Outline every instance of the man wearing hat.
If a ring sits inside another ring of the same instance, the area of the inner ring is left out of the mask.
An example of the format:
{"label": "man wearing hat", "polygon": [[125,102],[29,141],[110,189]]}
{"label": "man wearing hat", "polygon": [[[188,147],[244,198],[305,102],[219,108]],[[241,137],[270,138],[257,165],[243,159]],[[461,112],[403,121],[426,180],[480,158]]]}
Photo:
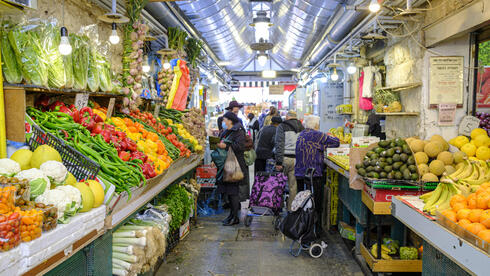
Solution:
{"label": "man wearing hat", "polygon": [[238,116],[243,126],[245,127],[244,123],[242,122],[246,121],[246,119],[244,115],[240,112],[240,110],[243,106],[243,104],[240,104],[236,101],[234,100],[230,102],[228,107],[226,108],[225,109],[234,113]]}
{"label": "man wearing hat", "polygon": [[291,208],[291,204],[297,192],[296,180],[294,171],[295,163],[296,142],[300,132],[305,129],[299,120],[297,120],[297,115],[295,111],[289,110],[286,116],[286,120],[277,127],[275,138],[275,151],[276,169],[284,172],[284,173],[288,178],[289,193],[288,206],[289,211]]}

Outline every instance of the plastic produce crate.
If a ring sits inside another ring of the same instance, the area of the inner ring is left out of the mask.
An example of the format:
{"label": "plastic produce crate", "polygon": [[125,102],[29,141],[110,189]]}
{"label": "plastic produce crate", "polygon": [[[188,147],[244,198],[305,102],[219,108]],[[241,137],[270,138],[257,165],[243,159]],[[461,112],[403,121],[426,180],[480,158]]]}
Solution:
{"label": "plastic produce crate", "polygon": [[424,276],[437,276],[441,275],[450,276],[469,276],[469,274],[459,266],[448,258],[442,253],[428,243],[429,242],[424,241],[423,244],[422,270]]}
{"label": "plastic produce crate", "polygon": [[45,132],[37,125],[33,124],[32,127],[32,135],[27,143],[33,152],[38,147],[45,144],[50,146],[57,150],[61,156],[62,160],[68,171],[72,173],[77,180],[88,179],[95,179],[99,171],[100,167],[99,165],[67,144],[62,140],[49,133]]}
{"label": "plastic produce crate", "polygon": [[[84,276],[88,275],[87,254],[89,250],[88,248],[84,248],[76,253],[71,257],[50,271],[45,275],[50,276],[64,276],[68,275],[73,276]],[[111,275],[109,274],[103,274],[106,275]]]}
{"label": "plastic produce crate", "polygon": [[108,232],[94,241],[88,246],[90,250],[87,255],[88,255],[87,264],[88,275],[112,275],[112,233]]}

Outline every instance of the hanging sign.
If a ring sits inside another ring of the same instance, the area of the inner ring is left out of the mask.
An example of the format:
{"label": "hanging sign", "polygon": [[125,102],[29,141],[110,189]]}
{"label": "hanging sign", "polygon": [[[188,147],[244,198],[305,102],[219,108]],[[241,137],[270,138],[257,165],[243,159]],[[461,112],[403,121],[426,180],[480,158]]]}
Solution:
{"label": "hanging sign", "polygon": [[439,115],[438,120],[438,124],[442,126],[449,126],[454,125],[454,122],[456,110],[456,104],[439,104],[438,107],[438,113]]}
{"label": "hanging sign", "polygon": [[269,88],[269,95],[283,95],[284,91],[284,85],[270,85]]}
{"label": "hanging sign", "polygon": [[459,127],[459,134],[467,136],[470,136],[472,130],[479,127],[480,121],[479,119],[473,116],[465,116],[462,120]]}
{"label": "hanging sign", "polygon": [[115,98],[110,98],[107,111],[107,118],[111,118],[111,116],[112,116],[115,103]]}
{"label": "hanging sign", "polygon": [[430,57],[430,87],[429,85],[430,93],[429,105],[436,105],[442,103],[446,103],[463,104],[463,75],[464,57]]}
{"label": "hanging sign", "polygon": [[88,103],[89,95],[88,93],[77,93],[75,99],[75,104],[74,102],[75,107],[79,110],[84,107],[86,107]]}

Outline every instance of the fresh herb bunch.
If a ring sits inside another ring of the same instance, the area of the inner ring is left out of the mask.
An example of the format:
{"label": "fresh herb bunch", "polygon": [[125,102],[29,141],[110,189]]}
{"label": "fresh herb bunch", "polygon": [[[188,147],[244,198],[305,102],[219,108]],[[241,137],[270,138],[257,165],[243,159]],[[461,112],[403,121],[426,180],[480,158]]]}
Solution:
{"label": "fresh herb bunch", "polygon": [[187,39],[185,46],[185,50],[187,54],[187,57],[190,63],[193,67],[194,67],[198,66],[196,62],[200,55],[201,50],[203,45],[202,41],[191,37]]}
{"label": "fresh herb bunch", "polygon": [[192,200],[191,196],[184,187],[177,184],[174,184],[165,190],[164,194],[159,203],[167,205],[169,214],[173,217],[170,223],[170,231],[172,232],[176,230],[181,226],[185,219],[187,219],[190,214],[192,204]]}

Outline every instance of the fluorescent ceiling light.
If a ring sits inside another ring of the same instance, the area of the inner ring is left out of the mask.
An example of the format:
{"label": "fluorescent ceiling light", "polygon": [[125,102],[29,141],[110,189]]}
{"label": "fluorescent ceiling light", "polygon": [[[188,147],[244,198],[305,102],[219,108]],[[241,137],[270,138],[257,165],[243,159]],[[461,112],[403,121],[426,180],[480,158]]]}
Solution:
{"label": "fluorescent ceiling light", "polygon": [[262,73],[262,77],[265,78],[276,78],[277,74],[275,70],[263,70]]}

